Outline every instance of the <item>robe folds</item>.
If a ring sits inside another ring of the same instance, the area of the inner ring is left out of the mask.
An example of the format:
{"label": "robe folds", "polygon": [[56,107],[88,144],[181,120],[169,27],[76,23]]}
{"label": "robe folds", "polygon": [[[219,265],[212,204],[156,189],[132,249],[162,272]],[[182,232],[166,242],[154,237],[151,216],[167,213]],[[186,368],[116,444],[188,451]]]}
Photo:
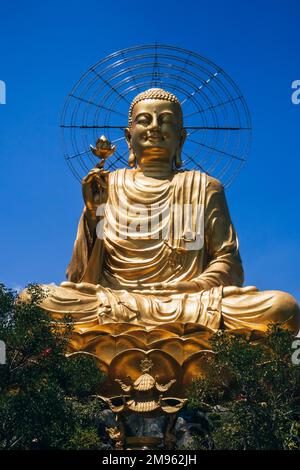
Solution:
{"label": "robe folds", "polygon": [[[107,201],[100,211],[96,233],[90,233],[85,208],[80,220],[71,261],[67,270],[68,281],[58,286],[48,286],[48,296],[44,302],[43,307],[57,317],[67,313],[71,314],[76,322],[85,326],[111,322],[128,322],[149,327],[174,321],[193,322],[215,329],[248,327],[265,330],[269,322],[274,319],[274,303],[283,294],[276,291],[260,292],[255,289],[240,288],[238,295],[225,295],[226,286],[243,286],[243,269],[239,252],[238,239],[230,217],[223,188],[219,181],[199,171],[177,171],[168,179],[157,179],[146,177],[139,171],[130,169],[120,169],[109,174]],[[193,281],[199,286],[199,291],[191,293],[175,292],[170,289],[173,283]]]}

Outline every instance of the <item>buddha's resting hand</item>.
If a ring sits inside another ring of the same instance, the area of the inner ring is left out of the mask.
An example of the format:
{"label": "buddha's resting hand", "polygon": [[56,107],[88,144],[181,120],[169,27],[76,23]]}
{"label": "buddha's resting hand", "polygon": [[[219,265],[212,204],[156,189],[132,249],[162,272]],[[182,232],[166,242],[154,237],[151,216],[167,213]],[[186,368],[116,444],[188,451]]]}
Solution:
{"label": "buddha's resting hand", "polygon": [[61,287],[65,287],[65,288],[77,290],[91,295],[96,295],[99,291],[99,287],[101,286],[85,282],[77,283],[69,281],[65,281],[60,284]]}
{"label": "buddha's resting hand", "polygon": [[247,294],[252,292],[256,292],[258,291],[257,287],[253,286],[240,287],[232,286],[227,286],[223,287],[223,297],[226,297],[234,295],[240,295]]}
{"label": "buddha's resting hand", "polygon": [[159,294],[163,291],[164,292],[168,292],[169,294],[184,293],[190,293],[199,292],[202,290],[196,282],[192,281],[182,281],[180,282],[172,282],[156,283],[152,286],[141,290],[136,290],[138,291],[132,290],[135,292],[146,294],[153,294],[151,295]]}
{"label": "buddha's resting hand", "polygon": [[[203,284],[202,286],[200,281],[179,281],[181,282],[156,283],[150,288],[142,290],[142,294],[153,294],[151,295],[159,294],[163,292],[168,292],[169,294],[186,293],[196,293],[204,290],[208,290],[209,288]],[[258,289],[254,286],[239,287],[233,286],[224,286],[223,289],[223,297],[227,297],[233,295],[240,295],[258,291]],[[141,290],[133,290],[133,292],[141,293]]]}
{"label": "buddha's resting hand", "polygon": [[65,281],[60,284],[60,287],[71,289],[78,291],[82,294],[87,294],[90,296],[96,296],[101,307],[101,314],[104,315],[111,313],[111,309],[107,295],[104,288],[100,284],[95,285],[90,283],[83,282],[79,283],[75,283],[70,281]]}
{"label": "buddha's resting hand", "polygon": [[201,289],[198,284],[194,281],[179,281],[181,282],[167,283],[162,283],[162,288],[163,290],[174,291],[177,293],[188,293],[199,292]]}

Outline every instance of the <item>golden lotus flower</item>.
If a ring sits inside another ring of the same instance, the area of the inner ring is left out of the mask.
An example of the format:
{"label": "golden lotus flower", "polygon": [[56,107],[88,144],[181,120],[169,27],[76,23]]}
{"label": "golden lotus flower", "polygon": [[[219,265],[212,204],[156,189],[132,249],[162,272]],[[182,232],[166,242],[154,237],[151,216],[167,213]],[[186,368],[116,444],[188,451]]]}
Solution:
{"label": "golden lotus flower", "polygon": [[91,146],[90,144],[90,148],[93,154],[97,157],[101,159],[101,160],[98,166],[101,167],[104,165],[106,159],[108,159],[115,152],[116,148],[116,146],[111,144],[111,143],[103,134],[96,142],[96,147]]}

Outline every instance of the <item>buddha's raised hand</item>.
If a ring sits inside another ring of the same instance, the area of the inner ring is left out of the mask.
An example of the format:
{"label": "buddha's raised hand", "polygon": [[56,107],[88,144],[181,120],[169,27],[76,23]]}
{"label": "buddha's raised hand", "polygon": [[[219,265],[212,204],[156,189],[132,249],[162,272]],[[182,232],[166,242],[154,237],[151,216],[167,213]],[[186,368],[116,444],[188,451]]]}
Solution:
{"label": "buddha's raised hand", "polygon": [[107,198],[107,183],[109,172],[101,168],[95,167],[89,172],[87,176],[83,178],[82,183],[82,190],[83,196],[87,211],[91,214],[94,219],[96,216],[96,211],[99,205],[106,202]]}

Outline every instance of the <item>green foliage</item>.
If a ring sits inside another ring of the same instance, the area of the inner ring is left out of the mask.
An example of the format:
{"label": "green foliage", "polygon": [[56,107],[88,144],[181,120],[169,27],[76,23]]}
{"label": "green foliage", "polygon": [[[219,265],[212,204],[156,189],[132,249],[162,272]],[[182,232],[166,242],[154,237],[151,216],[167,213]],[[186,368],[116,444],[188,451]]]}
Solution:
{"label": "green foliage", "polygon": [[84,450],[98,450],[102,448],[102,443],[96,431],[93,427],[85,429],[78,427],[75,431],[73,435],[70,439],[65,449],[71,450],[75,450],[79,449]]}
{"label": "green foliage", "polygon": [[191,410],[200,410],[205,413],[209,424],[209,431],[195,437],[192,448],[209,449],[230,449],[234,450],[253,449],[300,449],[300,426],[299,422],[300,410],[300,366],[293,365],[291,358],[293,335],[288,331],[283,329],[278,325],[272,324],[269,328],[266,338],[254,343],[245,335],[238,335],[223,331],[217,332],[211,340],[212,349],[216,354],[206,360],[209,373],[194,381],[188,392],[189,406]]}
{"label": "green foliage", "polygon": [[0,339],[6,343],[7,353],[6,365],[0,365],[0,449],[17,449],[86,448],[99,449],[102,445],[97,433],[96,418],[102,406],[90,399],[91,395],[96,393],[103,377],[92,358],[82,355],[77,355],[67,358],[66,353],[73,326],[70,318],[65,318],[63,323],[54,322],[38,305],[45,294],[38,286],[28,285],[28,299],[22,301],[16,293],[0,285]]}

